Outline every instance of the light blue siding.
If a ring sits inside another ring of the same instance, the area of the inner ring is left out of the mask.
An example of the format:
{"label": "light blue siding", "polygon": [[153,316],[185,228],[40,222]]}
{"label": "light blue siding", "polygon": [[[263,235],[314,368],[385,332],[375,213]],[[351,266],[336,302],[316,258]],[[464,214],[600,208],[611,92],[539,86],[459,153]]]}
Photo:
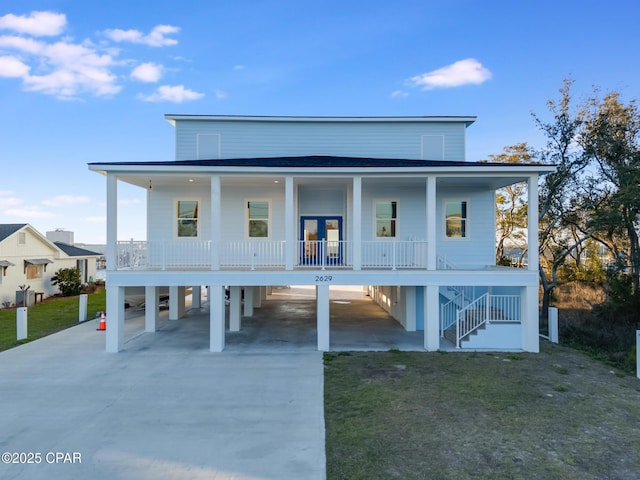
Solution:
{"label": "light blue siding", "polygon": [[[440,189],[437,194],[437,253],[439,257],[444,258],[458,268],[481,268],[491,265],[495,265],[495,245],[496,241],[495,212],[495,196],[493,191],[467,189]],[[449,238],[445,237],[444,220],[444,203],[448,200],[467,200],[467,237],[463,239],[457,238]]]}
{"label": "light blue siding", "polygon": [[[219,146],[220,158],[243,158],[289,156],[324,155],[378,158],[428,159],[432,155],[440,156],[444,160],[461,161],[465,159],[465,123],[437,122],[429,123],[417,122],[285,122],[178,120],[176,124],[176,160],[191,160],[204,157],[198,152],[198,135],[219,135]],[[426,148],[424,138],[436,138],[433,142],[426,139]],[[425,147],[428,155],[424,154]]]}
{"label": "light blue siding", "polygon": [[397,201],[397,221],[396,240],[426,240],[426,210],[425,206],[426,198],[425,187],[407,186],[389,186],[385,187],[378,184],[369,185],[364,183],[362,191],[362,241],[369,241],[376,240],[375,233],[375,212],[374,207],[376,200],[386,200]]}

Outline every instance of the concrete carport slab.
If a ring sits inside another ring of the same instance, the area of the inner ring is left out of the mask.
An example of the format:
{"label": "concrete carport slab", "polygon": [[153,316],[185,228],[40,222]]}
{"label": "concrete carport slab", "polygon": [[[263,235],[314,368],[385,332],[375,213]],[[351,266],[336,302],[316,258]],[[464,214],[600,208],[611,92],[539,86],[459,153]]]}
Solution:
{"label": "concrete carport slab", "polygon": [[[276,347],[280,349],[309,351],[317,349],[316,295],[314,286],[294,286],[290,287],[274,287],[267,301],[263,302],[260,308],[255,309],[252,317],[242,319],[242,328],[240,332],[226,332],[226,351],[239,351],[246,349],[254,352],[271,350]],[[330,290],[330,351],[384,351],[392,349],[424,351],[424,332],[408,332],[379,306],[363,293],[362,287],[344,286],[333,286]]]}

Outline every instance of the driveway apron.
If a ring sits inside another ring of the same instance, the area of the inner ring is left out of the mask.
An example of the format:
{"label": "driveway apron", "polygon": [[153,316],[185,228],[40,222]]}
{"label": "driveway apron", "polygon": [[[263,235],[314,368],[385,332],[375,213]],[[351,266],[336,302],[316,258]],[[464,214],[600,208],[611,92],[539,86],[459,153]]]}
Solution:
{"label": "driveway apron", "polygon": [[314,351],[279,352],[275,350],[261,353],[239,352],[210,353],[199,344],[183,343],[177,335],[173,343],[159,333],[144,334],[127,341],[124,351],[114,354],[104,353],[104,332],[95,331],[98,323],[94,320],[39,340],[0,353],[0,452],[4,452],[0,469],[0,478],[7,479],[239,479],[325,479],[325,463],[322,354]]}

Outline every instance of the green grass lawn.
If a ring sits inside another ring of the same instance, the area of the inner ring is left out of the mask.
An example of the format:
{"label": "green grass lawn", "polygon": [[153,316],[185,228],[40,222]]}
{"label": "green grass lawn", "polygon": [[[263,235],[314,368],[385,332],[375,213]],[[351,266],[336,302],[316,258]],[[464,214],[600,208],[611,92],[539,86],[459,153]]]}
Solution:
{"label": "green grass lawn", "polygon": [[[0,309],[0,351],[46,336],[74,325],[78,324],[79,312],[79,296],[71,297],[54,297],[48,298],[43,302],[28,308],[28,336],[26,340],[16,341],[16,309]],[[89,319],[94,318],[97,312],[105,310],[106,293],[103,289],[96,293],[89,294],[88,299],[87,315]]]}
{"label": "green grass lawn", "polygon": [[527,479],[636,479],[640,468],[640,381],[570,348],[545,343],[540,354],[380,352],[325,354],[325,407],[327,479]]}

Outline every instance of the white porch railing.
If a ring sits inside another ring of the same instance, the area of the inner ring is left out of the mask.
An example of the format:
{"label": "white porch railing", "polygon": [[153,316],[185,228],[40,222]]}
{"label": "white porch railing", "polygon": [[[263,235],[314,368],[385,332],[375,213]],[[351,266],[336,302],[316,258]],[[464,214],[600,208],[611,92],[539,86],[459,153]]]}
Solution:
{"label": "white porch railing", "polygon": [[237,242],[225,242],[221,243],[220,248],[219,262],[221,267],[248,268],[252,269],[259,268],[285,268],[285,241],[239,241]]}
{"label": "white porch railing", "polygon": [[[117,248],[117,269],[153,269],[210,268],[212,259],[212,242],[207,240],[159,241],[132,241],[118,241]],[[286,265],[286,241],[238,241],[236,242],[221,242],[219,246],[218,259],[221,268],[265,268],[284,269]],[[370,241],[361,243],[361,268],[401,269],[405,268],[426,268],[427,244],[423,241]],[[294,266],[316,268],[352,268],[354,263],[354,247],[351,241],[318,240],[320,241],[297,241]]]}
{"label": "white porch railing", "polygon": [[426,268],[427,264],[427,243],[423,241],[366,241],[362,243],[362,267],[385,268],[390,268],[394,270],[398,268]]}
{"label": "white porch railing", "polygon": [[478,329],[483,325],[489,323],[512,322],[521,322],[520,295],[493,295],[486,293],[472,302],[462,309],[457,312],[456,327],[456,332],[457,336],[456,347],[460,348],[461,342],[465,337]]}

